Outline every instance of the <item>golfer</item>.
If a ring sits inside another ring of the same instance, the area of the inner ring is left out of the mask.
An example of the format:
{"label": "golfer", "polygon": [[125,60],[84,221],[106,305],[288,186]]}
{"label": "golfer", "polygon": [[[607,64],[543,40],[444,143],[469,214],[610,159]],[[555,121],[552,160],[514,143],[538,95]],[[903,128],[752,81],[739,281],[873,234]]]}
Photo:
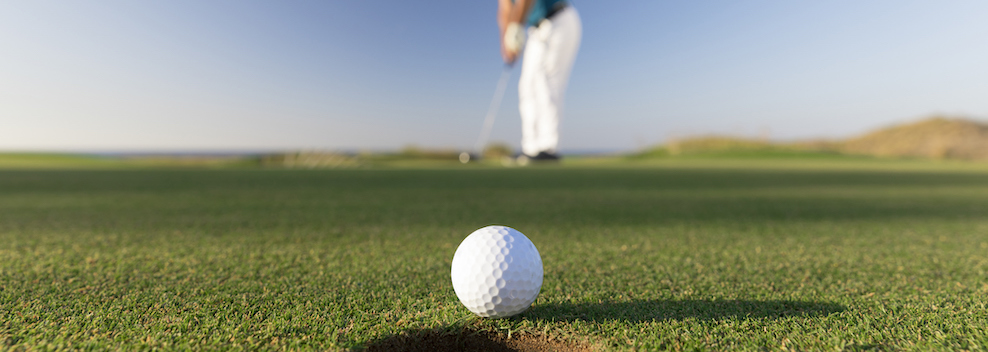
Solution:
{"label": "golfer", "polygon": [[533,160],[537,161],[558,160],[559,124],[563,109],[565,91],[581,39],[582,25],[577,11],[566,0],[499,0],[498,21],[501,33],[501,46],[503,59],[508,64],[513,64],[518,58],[524,45],[524,54],[519,85],[519,106],[522,124],[522,161]]}

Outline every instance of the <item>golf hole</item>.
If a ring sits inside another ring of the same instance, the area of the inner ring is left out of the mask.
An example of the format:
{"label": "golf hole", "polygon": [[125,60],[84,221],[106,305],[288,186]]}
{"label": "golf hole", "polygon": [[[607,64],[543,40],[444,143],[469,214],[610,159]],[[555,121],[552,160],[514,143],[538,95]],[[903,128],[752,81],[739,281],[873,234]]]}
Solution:
{"label": "golf hole", "polygon": [[491,352],[512,351],[594,351],[590,346],[578,343],[564,341],[543,335],[527,333],[513,333],[509,338],[507,334],[468,328],[457,330],[441,329],[413,330],[372,342],[366,346],[366,352],[388,351],[402,351],[406,352],[429,351],[445,352],[450,351],[487,351]]}

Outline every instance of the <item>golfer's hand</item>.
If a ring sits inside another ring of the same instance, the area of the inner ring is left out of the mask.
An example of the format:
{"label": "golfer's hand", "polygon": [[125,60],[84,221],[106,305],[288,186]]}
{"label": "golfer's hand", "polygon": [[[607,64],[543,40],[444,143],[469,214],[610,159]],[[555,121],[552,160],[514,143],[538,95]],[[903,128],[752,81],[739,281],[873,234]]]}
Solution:
{"label": "golfer's hand", "polygon": [[518,53],[517,52],[513,52],[507,49],[504,44],[503,40],[502,39],[501,48],[501,52],[503,60],[507,65],[513,65],[517,58]]}
{"label": "golfer's hand", "polygon": [[518,23],[513,22],[506,25],[503,32],[501,34],[501,38],[502,55],[506,64],[513,64],[524,44],[525,38],[524,26]]}

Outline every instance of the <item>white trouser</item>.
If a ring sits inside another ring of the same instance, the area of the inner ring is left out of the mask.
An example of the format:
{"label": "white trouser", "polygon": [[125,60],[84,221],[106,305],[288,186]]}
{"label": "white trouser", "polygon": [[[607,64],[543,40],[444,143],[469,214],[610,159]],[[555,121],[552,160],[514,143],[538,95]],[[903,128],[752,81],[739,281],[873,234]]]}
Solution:
{"label": "white trouser", "polygon": [[522,124],[522,153],[533,157],[540,152],[556,153],[559,139],[558,128],[563,109],[565,91],[575,58],[581,41],[582,27],[578,12],[572,6],[568,6],[549,19],[543,20],[538,27],[533,26],[528,29],[528,39],[525,47],[519,86],[519,106]]}

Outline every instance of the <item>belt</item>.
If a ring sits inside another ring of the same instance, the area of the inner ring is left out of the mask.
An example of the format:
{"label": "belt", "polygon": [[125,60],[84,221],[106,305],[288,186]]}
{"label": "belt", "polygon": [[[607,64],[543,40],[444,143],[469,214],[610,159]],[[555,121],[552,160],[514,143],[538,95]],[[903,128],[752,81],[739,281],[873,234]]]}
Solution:
{"label": "belt", "polygon": [[568,6],[568,4],[564,1],[560,1],[562,2],[555,3],[553,7],[548,10],[546,15],[546,19],[551,19],[552,17],[560,12]]}

